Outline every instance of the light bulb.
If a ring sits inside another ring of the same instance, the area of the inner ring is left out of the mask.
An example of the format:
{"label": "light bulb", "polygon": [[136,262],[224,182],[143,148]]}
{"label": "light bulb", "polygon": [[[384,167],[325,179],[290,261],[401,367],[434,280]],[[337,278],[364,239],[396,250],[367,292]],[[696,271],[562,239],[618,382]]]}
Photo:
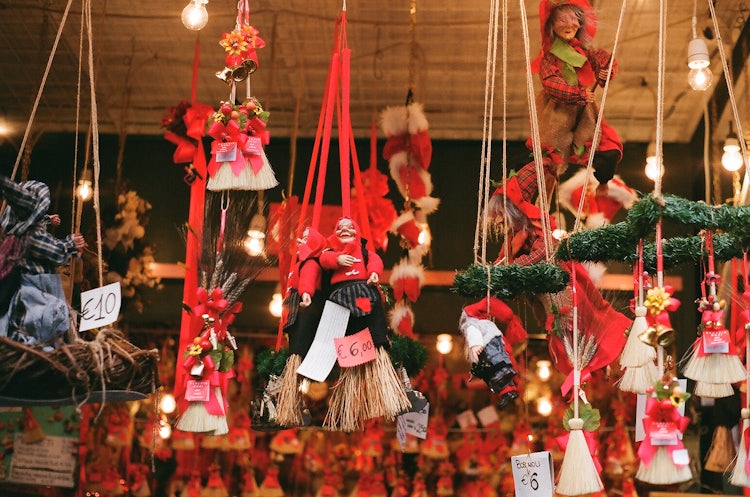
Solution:
{"label": "light bulb", "polygon": [[263,232],[256,230],[249,230],[245,239],[244,245],[247,252],[250,256],[256,257],[262,254],[264,250],[265,246],[265,235]]}
{"label": "light bulb", "polygon": [[436,348],[440,354],[445,355],[449,354],[452,350],[453,346],[452,335],[445,333],[437,335]]}
{"label": "light bulb", "polygon": [[90,180],[83,179],[78,181],[79,183],[76,189],[76,194],[79,199],[84,202],[88,200],[92,197],[93,192],[92,185]]}
{"label": "light bulb", "polygon": [[545,416],[549,416],[552,412],[552,404],[549,398],[545,397],[541,397],[537,402],[537,410],[540,415]]}
{"label": "light bulb", "polygon": [[713,74],[709,67],[704,67],[702,68],[691,68],[688,74],[688,83],[691,88],[696,91],[706,91],[711,86],[713,78]]}
{"label": "light bulb", "polygon": [[656,156],[650,156],[646,158],[645,174],[651,181],[655,181],[664,174],[664,169],[663,165],[659,164],[657,160]]}
{"label": "light bulb", "polygon": [[721,159],[722,166],[729,172],[734,172],[739,170],[742,166],[744,161],[740,152],[740,146],[737,138],[730,136],[726,140],[723,148],[724,152]]}
{"label": "light bulb", "polygon": [[159,407],[161,411],[166,414],[170,414],[174,412],[176,408],[176,401],[173,395],[168,393],[163,396],[160,401]]}
{"label": "light bulb", "polygon": [[420,232],[418,236],[418,244],[423,245],[429,246],[431,243],[431,234],[428,223],[420,223]]}
{"label": "light bulb", "polygon": [[159,423],[158,435],[161,439],[166,440],[170,438],[172,433],[172,429],[171,425],[167,422],[162,419]]}
{"label": "light bulb", "polygon": [[550,379],[551,373],[551,361],[547,360],[540,360],[536,362],[537,368],[537,375],[541,381],[546,381]]}
{"label": "light bulb", "polygon": [[187,29],[198,31],[205,27],[208,21],[208,13],[205,6],[208,2],[208,0],[191,0],[183,10],[181,16],[182,22]]}
{"label": "light bulb", "polygon": [[270,313],[273,317],[280,318],[282,314],[283,308],[283,301],[282,296],[280,292],[275,292],[273,295],[268,307]]}

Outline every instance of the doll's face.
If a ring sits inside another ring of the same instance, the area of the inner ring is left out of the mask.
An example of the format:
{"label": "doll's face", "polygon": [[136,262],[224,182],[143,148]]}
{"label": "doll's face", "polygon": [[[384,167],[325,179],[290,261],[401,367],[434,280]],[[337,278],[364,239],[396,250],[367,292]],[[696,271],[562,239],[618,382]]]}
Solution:
{"label": "doll's face", "polygon": [[552,26],[554,34],[559,38],[569,42],[573,40],[581,27],[581,22],[576,10],[565,6],[557,7],[552,15]]}
{"label": "doll's face", "polygon": [[309,229],[305,229],[302,234],[301,237],[297,238],[297,246],[302,245],[306,243],[308,239],[309,235]]}
{"label": "doll's face", "polygon": [[350,220],[345,218],[340,220],[336,225],[335,234],[341,241],[345,243],[353,241],[356,239],[357,232],[353,222]]}

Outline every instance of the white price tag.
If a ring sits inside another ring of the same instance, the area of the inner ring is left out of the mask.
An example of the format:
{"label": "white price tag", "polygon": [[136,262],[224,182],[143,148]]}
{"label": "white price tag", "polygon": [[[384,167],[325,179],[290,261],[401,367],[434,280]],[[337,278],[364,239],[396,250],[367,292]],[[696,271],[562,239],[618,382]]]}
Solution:
{"label": "white price tag", "polygon": [[91,329],[102,327],[115,322],[118,318],[121,305],[121,290],[120,283],[116,282],[108,285],[81,293],[81,317],[79,327],[79,331],[85,331]]}
{"label": "white price tag", "polygon": [[547,451],[511,456],[511,463],[516,497],[552,497],[553,493],[553,467],[551,453]]}
{"label": "white price tag", "polygon": [[298,368],[297,373],[318,382],[325,381],[337,360],[336,348],[334,339],[344,337],[350,313],[348,309],[331,301],[326,301],[314,339],[304,359]]}
{"label": "white price tag", "polygon": [[429,410],[430,404],[428,402],[423,409],[417,412],[408,412],[399,417],[404,419],[406,423],[405,427],[405,431],[407,434],[411,434],[419,438],[426,440],[429,415]]}
{"label": "white price tag", "polygon": [[469,409],[460,413],[456,416],[456,420],[461,428],[464,430],[473,428],[478,426],[478,421],[473,411]]}

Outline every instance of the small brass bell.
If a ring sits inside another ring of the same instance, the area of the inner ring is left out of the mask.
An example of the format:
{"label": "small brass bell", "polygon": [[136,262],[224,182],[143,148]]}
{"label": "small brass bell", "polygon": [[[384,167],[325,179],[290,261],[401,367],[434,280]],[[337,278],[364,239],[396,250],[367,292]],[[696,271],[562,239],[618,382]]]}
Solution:
{"label": "small brass bell", "polygon": [[644,343],[651,346],[655,347],[657,344],[656,337],[657,339],[657,329],[653,326],[649,326],[648,328],[638,335],[638,339]]}
{"label": "small brass bell", "polygon": [[257,70],[257,64],[251,59],[246,59],[238,66],[232,69],[232,78],[235,82],[239,82],[243,81],[251,74]]}
{"label": "small brass bell", "polygon": [[657,344],[663,347],[668,346],[674,342],[676,334],[673,328],[658,324],[655,325],[656,329],[656,338]]}
{"label": "small brass bell", "polygon": [[225,67],[224,69],[215,73],[216,77],[228,84],[231,84],[233,79],[232,76],[232,69]]}

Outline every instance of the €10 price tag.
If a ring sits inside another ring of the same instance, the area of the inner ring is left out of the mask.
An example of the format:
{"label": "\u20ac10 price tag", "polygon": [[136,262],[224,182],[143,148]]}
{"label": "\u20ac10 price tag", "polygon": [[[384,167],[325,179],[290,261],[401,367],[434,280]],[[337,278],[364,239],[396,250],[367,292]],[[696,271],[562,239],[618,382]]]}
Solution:
{"label": "\u20ac10 price tag", "polygon": [[516,497],[552,497],[553,493],[553,469],[551,453],[547,451],[511,456],[511,463]]}
{"label": "\u20ac10 price tag", "polygon": [[369,328],[365,328],[364,330],[352,335],[334,339],[335,348],[338,362],[341,367],[351,367],[375,360],[377,356]]}
{"label": "\u20ac10 price tag", "polygon": [[79,327],[79,331],[84,331],[108,325],[116,321],[119,315],[121,303],[121,292],[120,283],[118,282],[81,293],[81,317]]}

